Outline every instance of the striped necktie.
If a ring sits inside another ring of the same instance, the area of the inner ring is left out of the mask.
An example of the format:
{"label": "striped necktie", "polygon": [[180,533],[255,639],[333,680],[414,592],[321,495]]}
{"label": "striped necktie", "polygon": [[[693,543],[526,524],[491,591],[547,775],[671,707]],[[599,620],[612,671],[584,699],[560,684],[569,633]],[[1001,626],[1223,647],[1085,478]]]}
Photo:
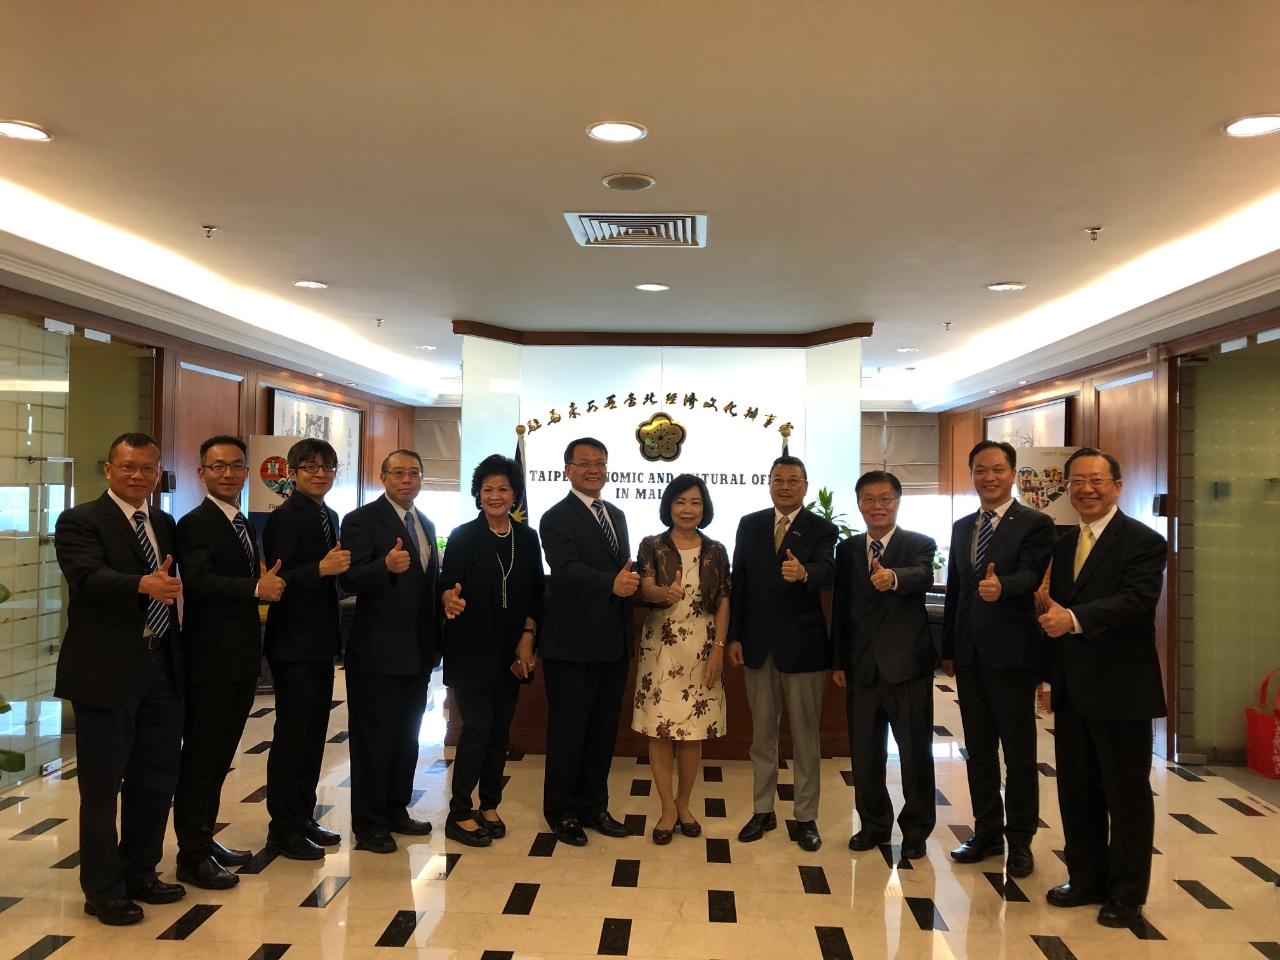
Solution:
{"label": "striped necktie", "polygon": [[609,544],[612,553],[615,559],[620,559],[621,554],[618,542],[601,501],[597,499],[592,501],[592,508]]}
{"label": "striped necktie", "polygon": [[[166,604],[159,600],[152,598],[149,600],[145,620],[146,625],[155,637],[162,637],[169,629],[169,613]],[[136,535],[144,555],[149,572],[155,572],[159,566],[155,551],[147,535],[145,526],[146,514],[138,509],[133,515]]]}
{"label": "striped necktie", "polygon": [[1074,560],[1073,573],[1073,578],[1078,578],[1081,571],[1094,545],[1095,541],[1091,526],[1086,524],[1081,527]]}
{"label": "striped necktie", "polygon": [[776,523],[774,537],[775,552],[781,549],[782,544],[789,526],[789,520],[785,515],[780,517]]}
{"label": "striped necktie", "polygon": [[256,576],[258,572],[258,566],[252,541],[249,534],[246,518],[238,510],[232,523],[247,560],[250,576]]}
{"label": "striped necktie", "polygon": [[335,546],[335,542],[332,525],[328,514],[328,510],[322,503],[320,506],[320,521],[327,548],[331,549]]}
{"label": "striped necktie", "polygon": [[881,541],[877,540],[872,540],[870,543],[871,557],[871,562],[874,563],[880,561],[883,551],[883,545]]}
{"label": "striped necktie", "polygon": [[983,578],[987,552],[993,533],[993,519],[996,515],[996,511],[982,511],[975,550],[974,559],[974,567],[975,573],[979,579]]}

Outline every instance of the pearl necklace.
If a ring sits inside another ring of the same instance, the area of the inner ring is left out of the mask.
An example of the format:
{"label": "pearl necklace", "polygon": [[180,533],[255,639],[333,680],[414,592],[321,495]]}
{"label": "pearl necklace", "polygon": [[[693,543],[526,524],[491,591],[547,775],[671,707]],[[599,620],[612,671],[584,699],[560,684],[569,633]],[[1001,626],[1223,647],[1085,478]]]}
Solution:
{"label": "pearl necklace", "polygon": [[495,553],[495,559],[498,564],[501,576],[501,605],[503,609],[508,609],[508,579],[514,568],[514,538],[510,524],[505,534],[490,530],[494,535],[504,539],[509,538],[510,548],[510,557],[508,565],[504,568],[501,556]]}

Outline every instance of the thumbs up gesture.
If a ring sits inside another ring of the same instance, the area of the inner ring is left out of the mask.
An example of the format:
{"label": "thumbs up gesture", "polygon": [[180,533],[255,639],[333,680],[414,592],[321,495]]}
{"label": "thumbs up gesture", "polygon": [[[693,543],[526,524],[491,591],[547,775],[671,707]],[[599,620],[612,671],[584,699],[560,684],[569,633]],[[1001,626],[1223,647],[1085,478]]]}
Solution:
{"label": "thumbs up gesture", "polygon": [[804,565],[797,558],[789,548],[786,552],[786,556],[781,565],[781,573],[784,580],[790,583],[807,581],[807,571]]}
{"label": "thumbs up gesture", "polygon": [[896,577],[892,570],[883,568],[878,559],[872,561],[871,566],[870,582],[875,589],[880,592],[886,592],[892,590],[896,585]]}
{"label": "thumbs up gesture", "polygon": [[179,578],[170,575],[169,571],[173,562],[172,555],[166,555],[164,560],[154,572],[140,578],[138,592],[169,605],[173,604],[181,592],[181,582]]}
{"label": "thumbs up gesture", "polygon": [[351,555],[349,550],[343,549],[341,543],[337,541],[334,546],[319,563],[319,571],[322,576],[334,576],[346,572],[351,566]]}
{"label": "thumbs up gesture", "polygon": [[389,572],[397,574],[408,570],[411,562],[411,554],[404,548],[402,538],[397,538],[393,546],[385,557],[385,564]]}
{"label": "thumbs up gesture", "polygon": [[285,588],[285,581],[277,575],[281,567],[281,560],[277,560],[273,566],[258,579],[256,593],[259,600],[269,602],[274,602],[280,600]]}
{"label": "thumbs up gesture", "polygon": [[674,604],[678,602],[683,598],[684,592],[682,581],[682,569],[678,568],[675,574],[672,584],[668,587],[666,601],[669,604]]}
{"label": "thumbs up gesture", "polygon": [[1042,629],[1050,638],[1057,638],[1072,631],[1074,624],[1073,617],[1068,609],[1061,606],[1050,597],[1047,611],[1038,617],[1038,621]]}
{"label": "thumbs up gesture", "polygon": [[624,598],[630,597],[636,593],[640,584],[640,578],[638,574],[632,571],[632,562],[629,558],[623,568],[619,571],[614,580],[612,590],[615,595]]}
{"label": "thumbs up gesture", "polygon": [[441,599],[446,619],[451,620],[460,615],[466,608],[466,601],[461,597],[462,587],[460,583],[455,582],[454,587],[441,592]]}
{"label": "thumbs up gesture", "polygon": [[978,585],[978,593],[981,599],[987,602],[996,602],[1002,594],[1002,585],[995,573],[995,563],[988,563],[985,575]]}

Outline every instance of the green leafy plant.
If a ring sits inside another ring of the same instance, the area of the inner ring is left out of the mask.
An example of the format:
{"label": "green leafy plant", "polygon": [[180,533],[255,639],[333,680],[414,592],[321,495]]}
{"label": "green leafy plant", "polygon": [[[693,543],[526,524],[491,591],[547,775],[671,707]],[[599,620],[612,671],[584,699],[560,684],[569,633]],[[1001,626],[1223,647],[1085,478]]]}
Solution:
{"label": "green leafy plant", "polygon": [[817,499],[805,504],[805,509],[834,524],[838,530],[838,540],[842,541],[854,535],[857,531],[849,526],[845,514],[835,512],[833,492],[824,487],[819,490]]}

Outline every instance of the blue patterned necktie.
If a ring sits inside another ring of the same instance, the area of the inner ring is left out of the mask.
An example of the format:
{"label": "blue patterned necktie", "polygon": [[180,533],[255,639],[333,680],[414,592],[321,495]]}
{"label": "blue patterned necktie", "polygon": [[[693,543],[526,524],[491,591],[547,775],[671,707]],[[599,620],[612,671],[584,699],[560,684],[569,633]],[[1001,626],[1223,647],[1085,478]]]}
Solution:
{"label": "blue patterned necktie", "polygon": [[414,512],[411,510],[406,512],[404,520],[405,526],[408,532],[410,540],[419,559],[421,566],[425,571],[426,565],[426,559],[421,540],[418,534],[418,528]]}
{"label": "blue patterned necktie", "polygon": [[[166,604],[159,600],[152,598],[149,599],[145,622],[155,637],[161,637],[167,632],[169,625],[169,615]],[[155,552],[147,535],[145,526],[146,514],[138,509],[133,515],[135,531],[146,561],[149,572],[155,572],[159,566]]]}
{"label": "blue patterned necktie", "polygon": [[608,519],[602,502],[597,499],[592,501],[592,508],[609,544],[613,556],[617,560],[621,555],[619,545],[614,532]]}
{"label": "blue patterned necktie", "polygon": [[233,526],[246,556],[250,576],[256,576],[259,572],[252,541],[249,534],[246,518],[238,511],[232,521]]}
{"label": "blue patterned necktie", "polygon": [[320,521],[327,548],[332,549],[335,543],[332,526],[328,514],[327,508],[322,504],[320,507]]}
{"label": "blue patterned necktie", "polygon": [[880,560],[883,552],[883,545],[881,541],[877,540],[872,540],[870,543],[871,555],[871,562],[874,563]]}
{"label": "blue patterned necktie", "polygon": [[974,559],[974,569],[978,579],[982,579],[984,575],[987,551],[993,535],[993,519],[996,515],[996,511],[982,511],[975,550]]}

